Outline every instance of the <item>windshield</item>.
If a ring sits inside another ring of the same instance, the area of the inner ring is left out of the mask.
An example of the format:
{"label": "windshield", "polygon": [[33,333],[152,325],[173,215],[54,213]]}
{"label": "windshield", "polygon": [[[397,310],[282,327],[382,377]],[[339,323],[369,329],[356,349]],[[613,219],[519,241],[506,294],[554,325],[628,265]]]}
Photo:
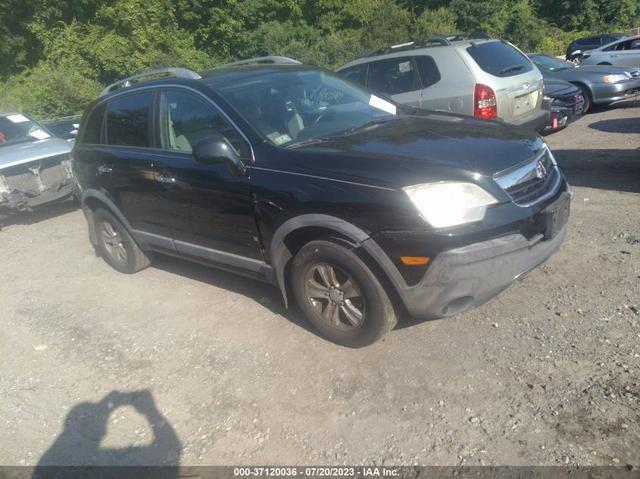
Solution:
{"label": "windshield", "polygon": [[359,127],[393,118],[396,114],[396,105],[372,94],[368,91],[330,73],[319,70],[274,70],[266,72],[262,71],[255,75],[231,75],[216,85],[227,101],[265,138],[272,143],[279,146],[291,146],[305,142],[351,132]]}
{"label": "windshield", "polygon": [[34,121],[21,114],[13,114],[0,116],[0,147],[6,145],[14,143],[36,141],[50,138],[51,136],[46,129]]}
{"label": "windshield", "polygon": [[534,55],[530,57],[536,65],[542,70],[549,72],[561,71],[570,69],[575,66],[571,63],[557,59],[544,55]]}

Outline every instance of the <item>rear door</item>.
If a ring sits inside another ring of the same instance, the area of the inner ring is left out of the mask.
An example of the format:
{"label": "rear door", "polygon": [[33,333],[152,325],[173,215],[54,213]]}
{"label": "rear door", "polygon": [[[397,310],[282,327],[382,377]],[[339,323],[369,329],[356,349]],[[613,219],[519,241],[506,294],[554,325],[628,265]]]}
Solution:
{"label": "rear door", "polygon": [[370,63],[368,67],[367,80],[367,87],[374,91],[378,92],[391,98],[399,103],[417,107],[421,107],[422,89],[420,79],[414,59],[411,55],[405,57],[397,57]]}
{"label": "rear door", "polygon": [[519,123],[525,122],[528,118],[539,114],[543,96],[543,88],[542,75],[529,58],[507,42],[499,41],[492,41],[469,46],[466,50],[472,59],[483,72],[480,83],[485,83],[496,92],[498,116],[508,122]]}
{"label": "rear door", "polygon": [[157,181],[157,167],[162,159],[154,148],[154,140],[152,116],[155,93],[150,90],[118,96],[108,102],[105,120],[104,140],[100,146],[96,148],[96,172],[100,188],[107,192],[135,230],[162,236],[170,236],[169,218],[173,215],[169,205],[163,199],[163,185]]}

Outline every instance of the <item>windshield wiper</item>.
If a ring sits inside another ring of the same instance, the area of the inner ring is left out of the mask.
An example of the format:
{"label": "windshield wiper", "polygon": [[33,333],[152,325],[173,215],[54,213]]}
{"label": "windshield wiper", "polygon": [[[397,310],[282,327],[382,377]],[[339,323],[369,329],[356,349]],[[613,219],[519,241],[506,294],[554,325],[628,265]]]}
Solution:
{"label": "windshield wiper", "polygon": [[396,117],[395,116],[391,118],[386,117],[382,118],[373,119],[359,125],[355,126],[343,131],[339,136],[347,136],[357,132],[365,130],[378,125],[383,124],[392,120]]}
{"label": "windshield wiper", "polygon": [[516,65],[512,65],[505,68],[500,71],[499,74],[504,74],[513,71],[517,71],[523,69],[523,65],[519,64],[514,64]]}

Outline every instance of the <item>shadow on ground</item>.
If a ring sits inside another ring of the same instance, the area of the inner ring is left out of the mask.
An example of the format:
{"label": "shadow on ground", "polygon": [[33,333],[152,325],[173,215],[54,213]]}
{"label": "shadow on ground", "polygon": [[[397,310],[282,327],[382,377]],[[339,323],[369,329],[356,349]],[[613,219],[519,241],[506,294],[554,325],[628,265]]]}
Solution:
{"label": "shadow on ground", "polygon": [[610,119],[597,121],[589,125],[589,128],[608,133],[629,134],[636,134],[640,133],[640,118],[636,121],[631,121],[627,118],[622,119]]}
{"label": "shadow on ground", "polygon": [[[140,477],[141,470],[127,469],[132,466],[164,466],[154,471],[154,476],[163,479],[179,478],[179,467],[182,445],[172,426],[157,408],[151,394],[147,389],[133,392],[125,392],[113,391],[97,403],[85,402],[78,404],[71,409],[66,417],[63,431],[40,459],[33,473],[32,479],[49,479],[55,477],[112,477],[116,470],[118,477]],[[112,413],[118,409],[130,405],[146,420],[153,435],[153,441],[149,444],[141,446],[134,445],[122,448],[106,448],[101,445],[107,434],[108,423]],[[83,466],[77,469],[69,466]]]}
{"label": "shadow on ground", "polygon": [[153,258],[153,267],[181,276],[242,295],[262,305],[273,313],[282,317],[313,334],[318,335],[316,331],[303,316],[295,304],[294,300],[290,297],[288,310],[285,306],[280,290],[272,285],[231,273],[170,256],[158,255]]}
{"label": "shadow on ground", "polygon": [[553,153],[567,179],[571,185],[585,187],[636,193],[640,191],[640,148],[634,149],[571,150],[554,149]]}

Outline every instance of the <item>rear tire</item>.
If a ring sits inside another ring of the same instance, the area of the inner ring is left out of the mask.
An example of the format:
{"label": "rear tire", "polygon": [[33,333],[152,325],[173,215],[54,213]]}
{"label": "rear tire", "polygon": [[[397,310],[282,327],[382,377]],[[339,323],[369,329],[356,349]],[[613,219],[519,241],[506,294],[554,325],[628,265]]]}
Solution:
{"label": "rear tire", "polygon": [[294,258],[291,270],[291,285],[298,305],[307,318],[323,336],[335,343],[350,347],[363,347],[376,342],[395,326],[397,319],[392,303],[380,282],[363,261],[347,248],[328,241],[312,241],[303,246]]}
{"label": "rear tire", "polygon": [[144,269],[150,265],[150,259],[145,253],[137,244],[127,230],[116,217],[105,209],[100,208],[94,211],[94,218],[95,232],[97,240],[97,250],[100,255],[108,264],[121,273],[132,274]]}

